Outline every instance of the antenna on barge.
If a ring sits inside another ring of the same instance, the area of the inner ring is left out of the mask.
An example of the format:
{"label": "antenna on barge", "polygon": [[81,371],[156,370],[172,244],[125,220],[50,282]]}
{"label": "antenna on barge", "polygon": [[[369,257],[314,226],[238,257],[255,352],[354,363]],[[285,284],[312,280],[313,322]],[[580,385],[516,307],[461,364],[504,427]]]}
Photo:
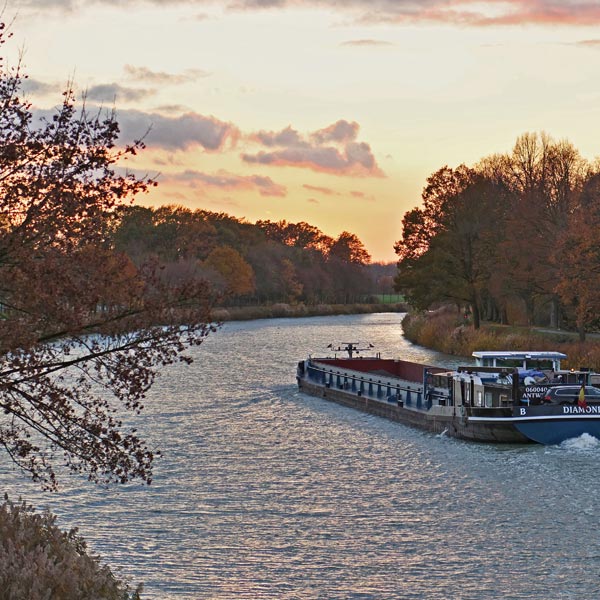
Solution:
{"label": "antenna on barge", "polygon": [[336,352],[347,352],[350,359],[353,358],[353,354],[358,354],[362,351],[368,350],[375,347],[370,343],[363,348],[359,348],[360,345],[359,342],[343,342],[337,345],[330,344],[326,347]]}

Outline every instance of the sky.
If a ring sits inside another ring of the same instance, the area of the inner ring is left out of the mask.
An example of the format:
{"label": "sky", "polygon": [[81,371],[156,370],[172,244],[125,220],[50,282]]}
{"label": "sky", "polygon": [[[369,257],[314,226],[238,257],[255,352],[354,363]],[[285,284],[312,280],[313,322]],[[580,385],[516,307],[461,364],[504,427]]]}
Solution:
{"label": "sky", "polygon": [[394,242],[401,238],[403,214],[419,205],[427,177],[443,166],[473,165],[489,154],[510,152],[519,134],[544,131],[555,139],[568,139],[589,161],[600,155],[600,2],[585,0],[230,0],[215,2],[207,0],[22,0],[5,4],[4,21],[10,21],[13,37],[1,50],[11,65],[22,51],[27,94],[35,110],[51,110],[62,102],[61,92],[70,80],[89,106],[116,107],[124,143],[145,135],[146,148],[130,166],[158,177],[159,186],[137,200],[148,207],[170,204],[225,213],[254,222],[259,219],[308,222],[335,239],[343,230],[356,234],[376,261],[395,261]]}

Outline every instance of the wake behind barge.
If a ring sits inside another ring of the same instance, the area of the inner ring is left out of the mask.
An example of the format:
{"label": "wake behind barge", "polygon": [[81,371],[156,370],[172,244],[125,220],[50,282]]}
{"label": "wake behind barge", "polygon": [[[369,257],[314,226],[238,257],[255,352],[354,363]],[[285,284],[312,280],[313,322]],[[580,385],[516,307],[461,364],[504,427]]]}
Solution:
{"label": "wake behind barge", "polygon": [[[560,370],[560,360],[567,356],[558,352],[474,352],[477,364],[452,370],[401,360],[354,356],[361,351],[356,343],[345,343],[335,349],[335,357],[309,358],[297,364],[297,383],[302,392],[366,412],[436,433],[479,442],[558,444],[565,440],[588,434],[600,439],[600,390],[590,384],[600,382],[600,376],[587,370],[571,371]],[[556,386],[578,386],[585,385],[583,401],[569,398],[563,403],[549,401],[547,391]],[[337,352],[346,352],[348,357],[338,357]]]}

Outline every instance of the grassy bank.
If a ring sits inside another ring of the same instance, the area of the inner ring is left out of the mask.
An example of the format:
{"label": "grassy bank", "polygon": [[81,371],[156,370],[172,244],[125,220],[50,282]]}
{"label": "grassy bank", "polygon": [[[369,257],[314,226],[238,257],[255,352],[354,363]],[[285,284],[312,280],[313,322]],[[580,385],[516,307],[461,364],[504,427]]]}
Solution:
{"label": "grassy bank", "polygon": [[358,304],[329,304],[311,305],[278,303],[273,305],[258,306],[217,308],[213,310],[212,316],[215,321],[247,320],[271,318],[287,318],[317,316],[363,314],[382,312],[406,312],[407,308],[404,303]]}
{"label": "grassy bank", "polygon": [[407,315],[403,322],[404,333],[407,338],[417,344],[449,354],[468,357],[476,350],[553,350],[565,353],[569,358],[562,363],[565,368],[577,368],[584,366],[600,371],[600,342],[596,339],[580,343],[574,334],[567,332],[546,331],[532,328],[503,326],[496,324],[483,324],[479,330],[474,330],[471,325],[464,323],[464,316],[455,310],[445,309],[439,311]]}
{"label": "grassy bank", "polygon": [[21,502],[13,503],[5,498],[0,507],[0,579],[2,586],[0,597],[15,600],[71,600],[84,598],[98,600],[140,600],[141,586],[133,590],[125,583],[116,578],[108,566],[103,564],[100,557],[87,551],[86,543],[76,530],[62,531],[56,525],[56,517],[48,512],[39,514],[34,512],[33,508]]}

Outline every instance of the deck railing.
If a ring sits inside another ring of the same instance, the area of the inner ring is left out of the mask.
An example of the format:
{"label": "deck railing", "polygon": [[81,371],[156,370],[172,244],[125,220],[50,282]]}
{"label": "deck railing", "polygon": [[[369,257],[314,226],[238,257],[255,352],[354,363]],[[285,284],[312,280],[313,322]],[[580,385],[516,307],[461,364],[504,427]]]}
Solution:
{"label": "deck railing", "polygon": [[307,375],[310,380],[327,388],[351,391],[359,396],[363,396],[386,402],[394,402],[400,405],[414,406],[418,408],[423,408],[423,393],[422,386],[408,382],[404,383],[392,382],[389,378],[376,376],[372,377],[364,374],[354,374],[333,368],[325,368],[309,363]]}

